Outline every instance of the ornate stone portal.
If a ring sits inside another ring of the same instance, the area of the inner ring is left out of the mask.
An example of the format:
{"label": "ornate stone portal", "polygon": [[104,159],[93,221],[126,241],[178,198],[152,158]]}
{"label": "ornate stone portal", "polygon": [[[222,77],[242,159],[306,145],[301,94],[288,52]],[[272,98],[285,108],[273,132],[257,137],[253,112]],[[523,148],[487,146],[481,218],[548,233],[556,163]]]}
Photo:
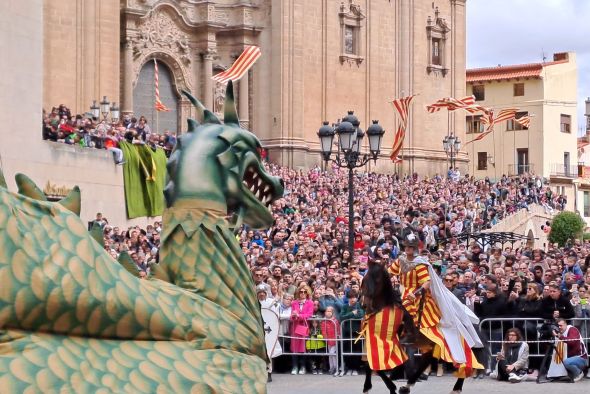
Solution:
{"label": "ornate stone portal", "polygon": [[[262,28],[254,24],[255,14],[258,10],[257,6],[236,1],[194,3],[187,0],[165,0],[147,1],[128,0],[122,8],[123,39],[122,78],[123,113],[130,113],[134,111],[133,91],[138,82],[141,70],[145,64],[154,59],[168,67],[171,72],[173,88],[179,102],[177,110],[179,130],[184,127],[186,119],[191,116],[191,107],[181,94],[181,90],[188,90],[201,99],[205,105],[217,112],[222,112],[223,92],[225,86],[220,86],[211,79],[220,63],[224,69],[235,60],[235,53],[239,54],[245,45],[257,44],[257,37]],[[239,84],[239,98],[240,115],[246,123],[250,117],[248,105],[250,92],[247,81]]]}

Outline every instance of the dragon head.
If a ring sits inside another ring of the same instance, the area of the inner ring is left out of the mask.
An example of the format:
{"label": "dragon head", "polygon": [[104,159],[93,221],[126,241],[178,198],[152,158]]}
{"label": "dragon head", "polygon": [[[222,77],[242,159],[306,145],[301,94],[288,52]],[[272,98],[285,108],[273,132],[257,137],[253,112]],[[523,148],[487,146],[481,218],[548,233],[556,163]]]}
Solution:
{"label": "dragon head", "polygon": [[188,92],[182,91],[193,104],[203,120],[202,125],[192,119],[188,120],[189,129],[187,134],[180,136],[167,164],[168,178],[164,193],[168,208],[180,201],[200,200],[225,209],[227,213],[234,216],[233,224],[236,229],[242,222],[254,228],[265,228],[272,225],[273,219],[269,207],[271,203],[283,195],[284,187],[281,179],[271,175],[265,170],[260,153],[262,147],[257,137],[252,133],[240,127],[235,105],[231,80],[227,86],[224,110],[224,124]]}

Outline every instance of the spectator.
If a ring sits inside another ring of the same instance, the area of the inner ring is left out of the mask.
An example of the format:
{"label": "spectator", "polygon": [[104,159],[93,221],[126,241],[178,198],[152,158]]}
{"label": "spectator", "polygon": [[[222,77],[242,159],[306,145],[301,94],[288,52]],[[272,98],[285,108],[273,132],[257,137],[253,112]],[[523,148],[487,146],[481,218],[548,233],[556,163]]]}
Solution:
{"label": "spectator", "polygon": [[[362,353],[362,344],[354,341],[360,329],[361,320],[364,316],[364,312],[358,299],[359,294],[357,289],[351,289],[348,294],[348,302],[342,307],[342,311],[340,316],[342,321],[348,320],[343,327],[343,338],[348,341],[344,344],[346,350],[354,353]],[[339,376],[349,375],[354,376],[358,375],[358,371],[361,363],[361,356],[359,355],[346,356]]]}
{"label": "spectator", "polygon": [[540,315],[543,319],[551,321],[558,318],[569,319],[575,317],[575,312],[573,306],[567,298],[563,296],[560,287],[556,284],[549,284],[549,290],[548,297],[544,297],[540,305]]}
{"label": "spectator", "polygon": [[566,320],[563,318],[557,318],[556,321],[558,327],[558,331],[554,331],[554,335],[560,340],[566,340],[565,345],[567,349],[566,353],[567,357],[563,361],[564,366],[568,372],[568,376],[572,379],[573,382],[577,382],[584,377],[584,371],[588,366],[588,355],[586,347],[581,339],[581,335],[577,328],[567,324]]}
{"label": "spectator", "polygon": [[328,352],[330,355],[328,356],[329,366],[328,374],[335,376],[339,374],[337,366],[337,344],[336,340],[340,335],[340,324],[335,314],[335,309],[332,305],[325,308],[325,319],[321,323],[321,332],[328,348]]}
{"label": "spectator", "polygon": [[305,343],[306,339],[309,335],[309,329],[307,320],[313,315],[313,303],[310,299],[311,293],[311,289],[306,286],[301,286],[298,290],[297,300],[292,303],[291,322],[290,330],[291,340],[291,352],[296,354],[292,356],[292,362],[293,368],[290,374],[306,375],[305,359],[297,354],[305,353]]}
{"label": "spectator", "polygon": [[496,359],[497,361],[495,373],[490,376],[501,381],[509,381],[516,384],[526,378],[529,358],[529,347],[526,341],[524,341],[521,333],[518,328],[511,328],[507,330],[501,352],[497,354]]}

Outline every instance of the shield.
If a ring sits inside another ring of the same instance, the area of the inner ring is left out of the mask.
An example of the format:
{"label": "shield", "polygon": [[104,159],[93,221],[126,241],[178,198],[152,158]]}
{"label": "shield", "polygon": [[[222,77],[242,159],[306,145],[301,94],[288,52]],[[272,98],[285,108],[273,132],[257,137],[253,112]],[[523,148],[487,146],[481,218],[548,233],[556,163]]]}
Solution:
{"label": "shield", "polygon": [[264,323],[265,340],[267,352],[269,359],[276,357],[282,354],[282,350],[280,345],[278,341],[279,331],[279,317],[277,313],[271,309],[267,308],[261,308],[261,312]]}

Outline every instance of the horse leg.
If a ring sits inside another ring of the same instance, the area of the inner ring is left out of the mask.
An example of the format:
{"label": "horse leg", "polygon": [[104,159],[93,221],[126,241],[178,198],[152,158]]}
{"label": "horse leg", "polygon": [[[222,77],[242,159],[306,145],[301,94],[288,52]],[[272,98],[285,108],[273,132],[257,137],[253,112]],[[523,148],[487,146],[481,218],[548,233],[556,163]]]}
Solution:
{"label": "horse leg", "polygon": [[421,355],[420,361],[418,362],[413,374],[409,376],[408,381],[408,385],[412,385],[416,383],[418,379],[430,364],[431,364],[433,357],[432,351],[430,351]]}
{"label": "horse leg", "polygon": [[457,394],[462,392],[463,384],[465,379],[463,378],[458,378],[454,386],[453,385],[453,389],[452,393],[454,394]]}
{"label": "horse leg", "polygon": [[372,371],[367,363],[365,370],[365,379],[363,387],[363,393],[365,394],[369,392],[372,388],[372,379],[371,374],[372,376]]}
{"label": "horse leg", "polygon": [[391,394],[395,394],[397,388],[393,381],[392,381],[390,377],[387,376],[386,371],[377,371],[377,373],[383,381],[389,390]]}
{"label": "horse leg", "polygon": [[425,370],[432,361],[433,355],[432,351],[430,351],[422,354],[420,360],[417,364],[415,370],[409,375],[406,386],[401,387],[399,393],[402,394],[406,394],[410,393],[410,387],[414,386],[420,376]]}

